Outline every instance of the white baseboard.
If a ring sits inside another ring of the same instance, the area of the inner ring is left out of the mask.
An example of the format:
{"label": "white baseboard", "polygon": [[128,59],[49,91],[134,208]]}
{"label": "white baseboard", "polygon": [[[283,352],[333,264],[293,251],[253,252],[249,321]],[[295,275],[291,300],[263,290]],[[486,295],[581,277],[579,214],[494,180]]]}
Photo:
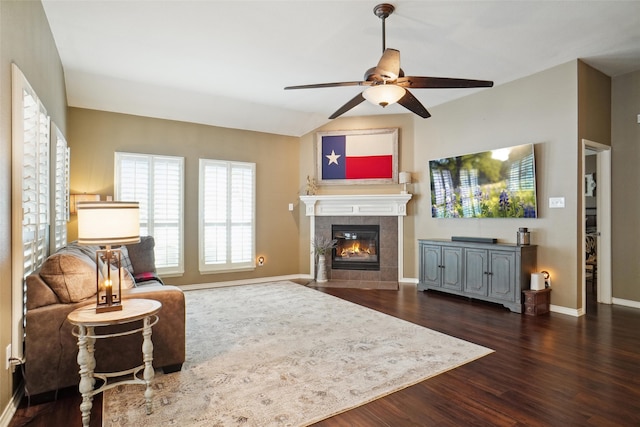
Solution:
{"label": "white baseboard", "polygon": [[275,276],[230,281],[205,283],[186,285],[179,285],[180,288],[185,291],[193,290],[206,289],[252,284],[256,284],[276,281],[287,280],[305,279],[312,280],[311,275],[297,274],[298,275]]}
{"label": "white baseboard", "polygon": [[[551,305],[550,307],[550,311],[577,317],[587,314],[586,313],[584,308],[575,309],[571,309],[566,307]],[[640,309],[640,302],[632,300],[628,300],[617,298],[612,298],[612,304],[617,305],[634,308]]]}
{"label": "white baseboard", "polygon": [[8,427],[17,409],[24,394],[23,387],[21,383],[17,390],[5,408],[0,418],[0,427]]}
{"label": "white baseboard", "polygon": [[[295,275],[276,276],[251,279],[217,282],[183,285],[178,285],[183,291],[206,289],[253,284],[263,283],[284,280],[313,280],[312,276],[308,274],[299,274]],[[419,279],[409,278],[403,278],[398,282],[417,285]]]}
{"label": "white baseboard", "polygon": [[618,298],[612,298],[612,303],[616,305],[619,305],[627,307],[636,308],[640,308],[640,302],[631,300],[627,300]]}
{"label": "white baseboard", "polygon": [[567,315],[575,317],[579,317],[583,315],[584,315],[584,313],[583,309],[574,309],[562,306],[559,306],[551,304],[550,307],[550,311],[553,312]]}

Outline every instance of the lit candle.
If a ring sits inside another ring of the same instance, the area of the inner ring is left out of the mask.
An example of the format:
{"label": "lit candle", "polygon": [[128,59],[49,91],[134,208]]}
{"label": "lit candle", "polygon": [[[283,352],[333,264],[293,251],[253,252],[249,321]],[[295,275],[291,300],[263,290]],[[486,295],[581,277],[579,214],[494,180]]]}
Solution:
{"label": "lit candle", "polygon": [[112,302],[112,283],[111,279],[107,279],[106,281],[105,279],[106,297],[106,302],[108,306],[111,306]]}

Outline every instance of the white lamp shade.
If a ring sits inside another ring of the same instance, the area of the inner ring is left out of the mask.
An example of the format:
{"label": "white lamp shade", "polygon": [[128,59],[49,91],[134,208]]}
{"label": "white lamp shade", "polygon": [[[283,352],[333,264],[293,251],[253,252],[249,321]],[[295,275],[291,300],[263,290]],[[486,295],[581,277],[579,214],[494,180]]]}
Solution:
{"label": "white lamp shade", "polygon": [[140,241],[139,230],[139,202],[100,201],[97,202],[79,202],[77,206],[78,220],[78,243],[82,245],[118,245],[136,243]]}
{"label": "white lamp shade", "polygon": [[400,172],[399,175],[399,183],[402,184],[407,184],[412,182],[411,172]]}
{"label": "white lamp shade", "polygon": [[406,91],[404,88],[393,84],[385,84],[381,85],[376,85],[368,87],[363,93],[363,97],[370,102],[377,105],[380,105],[384,107],[395,103],[405,95]]}

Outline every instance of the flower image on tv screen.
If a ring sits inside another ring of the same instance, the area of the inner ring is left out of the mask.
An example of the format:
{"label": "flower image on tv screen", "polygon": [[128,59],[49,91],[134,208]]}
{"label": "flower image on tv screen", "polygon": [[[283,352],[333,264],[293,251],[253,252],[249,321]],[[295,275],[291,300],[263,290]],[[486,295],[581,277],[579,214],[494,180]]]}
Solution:
{"label": "flower image on tv screen", "polygon": [[483,152],[433,160],[429,161],[432,209],[432,217],[437,218],[537,218],[535,163],[533,143]]}

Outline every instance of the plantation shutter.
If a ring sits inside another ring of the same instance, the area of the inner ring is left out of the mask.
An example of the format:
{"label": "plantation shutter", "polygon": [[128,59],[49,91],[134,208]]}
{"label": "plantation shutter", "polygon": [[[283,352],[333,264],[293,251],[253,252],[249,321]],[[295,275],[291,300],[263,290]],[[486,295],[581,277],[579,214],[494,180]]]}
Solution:
{"label": "plantation shutter", "polygon": [[22,360],[22,345],[24,333],[24,319],[26,307],[26,277],[42,265],[49,252],[49,232],[50,218],[49,211],[50,189],[49,185],[50,179],[49,173],[50,121],[45,108],[23,74],[16,65],[12,63],[12,225],[12,295],[12,356]]}
{"label": "plantation shutter", "polygon": [[255,268],[255,164],[251,163],[232,162],[200,159],[200,243],[200,272],[216,272]]}
{"label": "plantation shutter", "polygon": [[182,159],[159,158],[155,156],[153,160],[154,172],[153,210],[154,226],[154,235],[156,242],[155,251],[156,263],[166,268],[175,269],[181,266],[181,240],[182,206]]}
{"label": "plantation shutter", "polygon": [[67,244],[67,223],[69,219],[69,182],[70,160],[70,150],[64,137],[60,130],[52,123],[51,125],[52,141],[55,147],[52,151],[53,157],[51,162],[54,166],[52,169],[53,174],[52,181],[54,184],[52,189],[53,207],[53,217],[52,222],[53,226],[51,252],[54,252],[63,247]]}
{"label": "plantation shutter", "polygon": [[140,236],[150,235],[149,225],[150,183],[150,169],[151,159],[149,156],[124,153],[116,153],[116,174],[115,199],[122,201],[135,201],[139,202],[140,228]]}
{"label": "plantation shutter", "polygon": [[116,153],[116,199],[123,201],[138,201],[140,205],[140,235],[153,235],[155,242],[155,259],[158,272],[163,275],[176,275],[184,273],[183,248],[183,199],[184,161],[182,157],[159,156],[153,155],[129,153]]}

